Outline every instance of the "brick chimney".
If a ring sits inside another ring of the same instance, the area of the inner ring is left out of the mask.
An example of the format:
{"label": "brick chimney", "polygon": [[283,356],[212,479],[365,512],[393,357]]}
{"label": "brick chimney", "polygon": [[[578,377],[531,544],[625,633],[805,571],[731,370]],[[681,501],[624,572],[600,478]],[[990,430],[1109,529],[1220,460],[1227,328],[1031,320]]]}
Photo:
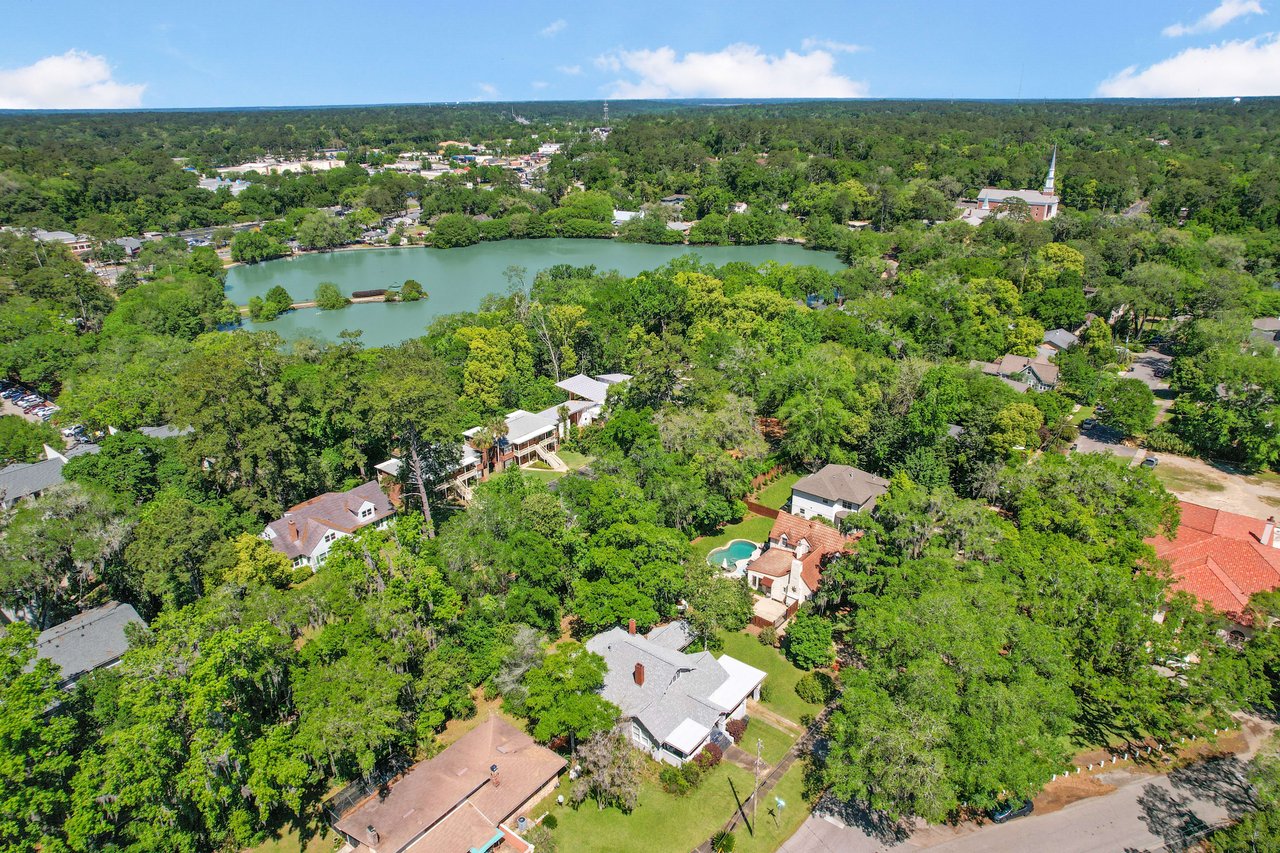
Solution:
{"label": "brick chimney", "polygon": [[1263,532],[1260,538],[1261,543],[1265,545],[1270,544],[1276,547],[1280,548],[1280,537],[1275,536],[1276,519],[1273,515],[1266,520]]}
{"label": "brick chimney", "polygon": [[635,635],[637,632],[637,625],[636,620],[633,618],[629,620],[628,627],[628,633],[631,635]]}
{"label": "brick chimney", "polygon": [[377,844],[380,840],[380,836],[376,829],[372,824],[368,824],[366,828],[367,832],[372,844]]}
{"label": "brick chimney", "polygon": [[644,664],[637,662],[634,669],[633,676],[636,685],[641,686],[644,684],[645,675]]}
{"label": "brick chimney", "polygon": [[492,764],[490,768],[490,782],[495,788],[501,786],[501,780],[497,764]]}
{"label": "brick chimney", "polygon": [[289,535],[292,541],[296,542],[299,540],[300,536],[297,524],[291,517],[288,521],[288,527]]}

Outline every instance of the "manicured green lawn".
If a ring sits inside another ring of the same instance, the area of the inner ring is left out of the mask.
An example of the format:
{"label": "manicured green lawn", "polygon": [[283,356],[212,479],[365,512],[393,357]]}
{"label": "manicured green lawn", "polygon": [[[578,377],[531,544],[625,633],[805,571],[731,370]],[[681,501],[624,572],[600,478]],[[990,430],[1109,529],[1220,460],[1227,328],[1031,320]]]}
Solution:
{"label": "manicured green lawn", "polygon": [[304,845],[296,829],[291,828],[281,834],[278,838],[270,839],[255,847],[248,849],[247,853],[329,853],[338,849],[342,842],[341,837],[334,832],[329,830],[327,838],[322,839],[315,835]]}
{"label": "manicured green lawn", "polygon": [[745,751],[752,755],[756,754],[757,741],[760,740],[762,760],[771,766],[779,762],[798,738],[759,719],[752,719],[739,746]]}
{"label": "manicured green lawn", "polygon": [[[810,813],[810,806],[802,797],[804,766],[803,762],[798,761],[790,767],[769,794],[762,798],[757,805],[757,817],[751,831],[743,824],[735,830],[735,853],[772,853],[787,839],[794,834]],[[785,804],[781,809],[777,808],[775,798],[780,798]]]}
{"label": "manicured green lawn", "polygon": [[734,539],[745,539],[759,544],[766,542],[774,520],[748,512],[746,517],[740,522],[726,526],[719,534],[702,538],[692,543],[695,553],[704,559],[710,551],[725,544]]}
{"label": "manicured green lawn", "polygon": [[593,461],[593,457],[588,456],[577,452],[565,450],[561,450],[556,453],[565,463],[571,471],[576,471]]}
{"label": "manicured green lawn", "polygon": [[751,774],[725,761],[706,776],[698,788],[684,796],[666,794],[656,782],[658,762],[650,762],[646,767],[647,778],[643,784],[637,807],[628,815],[615,808],[598,809],[593,800],[586,800],[576,811],[571,805],[557,806],[554,797],[562,792],[567,797],[572,783],[563,775],[558,789],[541,805],[530,811],[536,817],[548,812],[556,816],[558,825],[554,833],[559,853],[618,853],[653,850],[688,851],[705,841],[727,821],[738,806],[750,793],[753,782]]}
{"label": "manicured green lawn", "polygon": [[760,491],[756,498],[756,502],[773,509],[781,509],[790,498],[792,486],[803,476],[798,473],[788,473],[780,476],[777,480]]}
{"label": "manicured green lawn", "polygon": [[1093,416],[1094,412],[1094,406],[1082,406],[1079,411],[1071,416],[1070,421],[1074,425],[1078,426],[1086,419]]}
{"label": "manicured green lawn", "polygon": [[770,685],[770,699],[761,704],[799,725],[803,714],[817,714],[822,706],[803,701],[795,692],[795,685],[806,672],[795,667],[776,649],[762,644],[754,637],[743,632],[722,632],[721,636],[725,653],[767,673],[766,684]]}

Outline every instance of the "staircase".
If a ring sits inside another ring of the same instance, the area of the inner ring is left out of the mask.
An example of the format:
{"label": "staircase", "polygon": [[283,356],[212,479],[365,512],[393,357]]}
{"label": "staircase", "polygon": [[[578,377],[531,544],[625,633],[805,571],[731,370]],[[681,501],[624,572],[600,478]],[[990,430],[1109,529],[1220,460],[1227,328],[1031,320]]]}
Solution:
{"label": "staircase", "polygon": [[565,462],[553,451],[539,444],[534,446],[535,454],[554,471],[561,472],[567,472],[569,469]]}
{"label": "staircase", "polygon": [[473,499],[474,495],[473,490],[468,486],[466,482],[462,480],[458,480],[453,483],[453,487],[463,502],[468,503]]}

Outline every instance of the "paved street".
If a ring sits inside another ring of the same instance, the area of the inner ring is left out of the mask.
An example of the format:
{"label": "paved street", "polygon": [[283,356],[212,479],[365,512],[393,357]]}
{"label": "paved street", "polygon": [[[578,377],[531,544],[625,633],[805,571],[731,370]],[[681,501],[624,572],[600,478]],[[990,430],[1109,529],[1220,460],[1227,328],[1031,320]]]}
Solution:
{"label": "paved street", "polygon": [[857,826],[845,826],[831,818],[811,816],[778,853],[907,853],[925,849],[939,853],[964,853],[1047,850],[1057,853],[1093,853],[1097,851],[1153,851],[1177,848],[1183,838],[1243,814],[1251,805],[1243,774],[1244,763],[1273,727],[1253,718],[1246,727],[1250,748],[1244,755],[1201,762],[1161,777],[1128,769],[1099,774],[1096,778],[1118,788],[1112,793],[1071,803],[1058,811],[1016,819],[1002,825],[916,828],[908,837],[894,836],[894,827],[884,824],[874,827],[866,814],[845,819]]}
{"label": "paved street", "polygon": [[1124,377],[1140,379],[1151,388],[1155,396],[1158,410],[1156,423],[1164,421],[1175,399],[1169,388],[1168,377],[1172,368],[1172,357],[1153,350],[1136,355]]}

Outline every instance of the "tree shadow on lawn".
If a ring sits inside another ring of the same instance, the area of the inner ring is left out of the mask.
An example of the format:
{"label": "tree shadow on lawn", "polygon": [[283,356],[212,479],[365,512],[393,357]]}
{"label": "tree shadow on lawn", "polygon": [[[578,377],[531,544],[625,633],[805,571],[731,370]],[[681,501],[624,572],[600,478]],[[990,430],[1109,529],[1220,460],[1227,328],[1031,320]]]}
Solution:
{"label": "tree shadow on lawn", "polygon": [[859,829],[869,836],[884,844],[890,845],[904,843],[911,835],[911,827],[907,822],[890,817],[887,813],[871,809],[862,803],[842,801],[830,796],[824,796],[813,811],[815,815],[822,814],[832,815],[849,827]]}

